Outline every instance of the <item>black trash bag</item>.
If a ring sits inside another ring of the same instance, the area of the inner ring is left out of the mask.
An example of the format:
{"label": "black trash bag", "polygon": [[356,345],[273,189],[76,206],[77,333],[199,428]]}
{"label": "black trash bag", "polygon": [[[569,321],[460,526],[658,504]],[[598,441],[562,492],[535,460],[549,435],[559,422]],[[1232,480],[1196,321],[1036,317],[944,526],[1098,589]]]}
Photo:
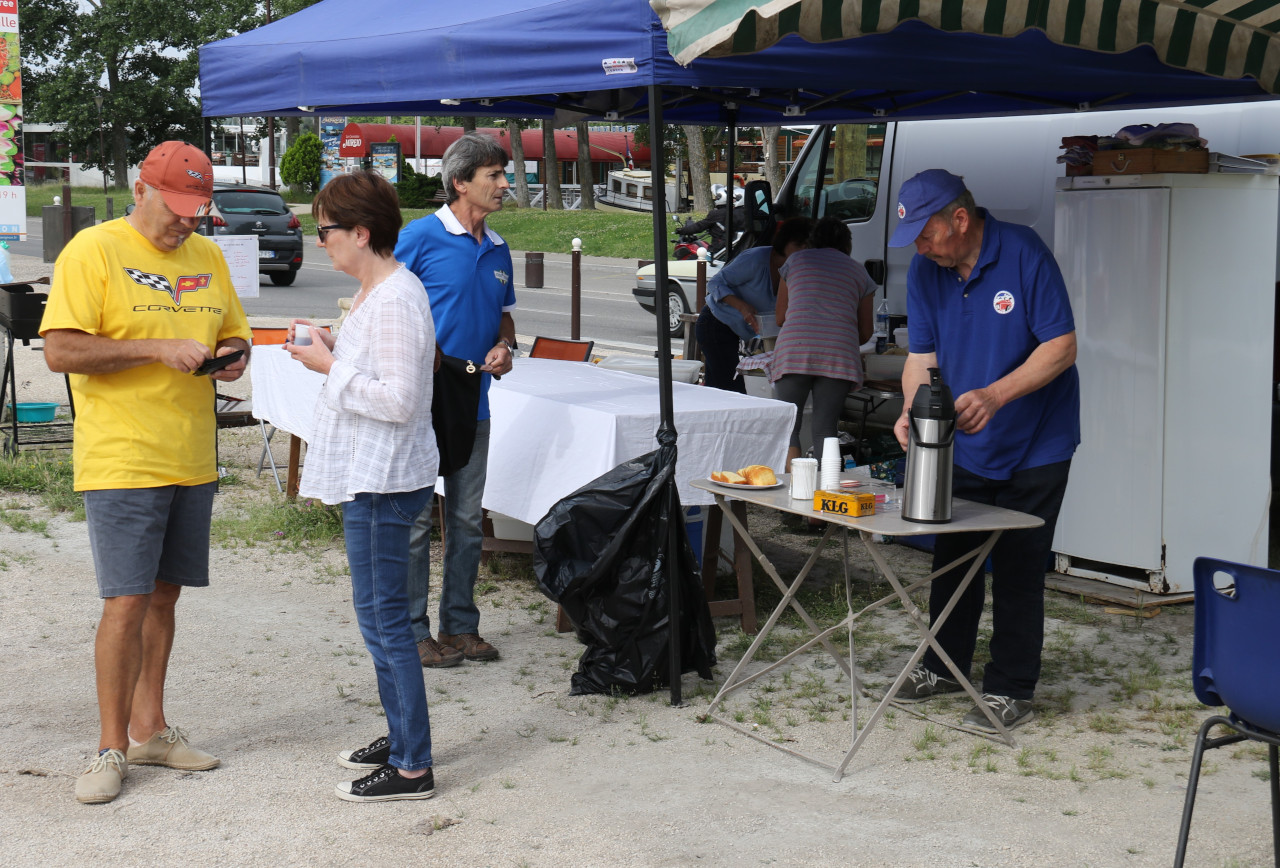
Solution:
{"label": "black trash bag", "polygon": [[[674,479],[675,446],[668,446],[622,464],[557,503],[535,527],[534,568],[541,591],[562,606],[586,648],[571,682],[571,695],[606,693],[645,693],[667,685],[670,675],[667,565],[674,563],[680,596],[680,656],[683,672],[696,670],[701,677],[710,680],[715,662],[715,635],[692,548],[685,533]],[[669,521],[680,521],[675,558],[666,552]]]}

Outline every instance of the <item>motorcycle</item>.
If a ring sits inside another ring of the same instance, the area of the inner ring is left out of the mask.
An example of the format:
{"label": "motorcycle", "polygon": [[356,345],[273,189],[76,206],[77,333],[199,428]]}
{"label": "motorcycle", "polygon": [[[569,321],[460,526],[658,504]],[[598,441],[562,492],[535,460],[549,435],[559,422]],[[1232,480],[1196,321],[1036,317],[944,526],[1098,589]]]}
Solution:
{"label": "motorcycle", "polygon": [[677,237],[673,242],[673,258],[677,260],[696,260],[699,256],[699,252],[703,250],[710,251],[711,246],[706,233],[686,232],[678,217],[673,215],[672,219],[676,226],[674,231]]}

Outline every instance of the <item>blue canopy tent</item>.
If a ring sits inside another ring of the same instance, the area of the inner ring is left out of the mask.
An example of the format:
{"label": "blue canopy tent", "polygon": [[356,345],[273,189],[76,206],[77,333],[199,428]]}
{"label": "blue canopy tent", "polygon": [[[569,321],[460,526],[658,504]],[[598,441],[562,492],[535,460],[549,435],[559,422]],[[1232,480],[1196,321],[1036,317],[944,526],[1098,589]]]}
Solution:
{"label": "blue canopy tent", "polygon": [[[200,48],[200,85],[204,116],[331,114],[496,116],[632,122],[728,125],[878,121],[1126,108],[1262,99],[1270,95],[1252,78],[1224,79],[1166,66],[1148,45],[1121,53],[1102,53],[1056,44],[1037,29],[1006,37],[941,31],[909,19],[889,32],[813,45],[794,33],[747,57],[700,58],[684,68],[672,60],[661,21],[644,0],[490,0],[482,5],[394,0],[325,0],[279,21]],[[656,296],[662,424],[658,443],[675,447],[665,292]],[[653,211],[656,286],[666,285],[666,204],[656,196]],[[672,700],[679,702],[679,664],[673,660]],[[666,165],[659,138],[654,138],[653,165]]]}
{"label": "blue canopy tent", "polygon": [[200,48],[200,82],[204,116],[291,115],[312,113],[477,115],[546,118],[558,111],[593,117],[644,118],[649,86],[663,87],[664,113],[669,122],[721,124],[723,103],[735,101],[740,124],[952,117],[1212,102],[1263,97],[1267,92],[1253,79],[1226,80],[1165,66],[1147,45],[1115,55],[1055,44],[1037,29],[1010,38],[938,31],[919,21],[906,21],[890,32],[814,45],[793,34],[751,56],[697,60],[687,69],[673,61],[658,16],[641,0],[491,0],[480,7],[440,1],[405,4],[399,0],[326,0],[274,23]]}

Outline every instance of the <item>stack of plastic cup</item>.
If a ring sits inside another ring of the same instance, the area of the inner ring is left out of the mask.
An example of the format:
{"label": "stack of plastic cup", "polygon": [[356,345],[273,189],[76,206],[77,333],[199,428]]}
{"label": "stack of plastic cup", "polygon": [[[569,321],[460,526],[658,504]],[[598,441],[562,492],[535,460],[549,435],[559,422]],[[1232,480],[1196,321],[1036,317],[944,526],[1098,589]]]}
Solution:
{"label": "stack of plastic cup", "polygon": [[826,437],[823,442],[823,450],[820,468],[819,489],[829,491],[835,491],[839,489],[840,474],[843,468],[843,460],[841,455],[838,437]]}

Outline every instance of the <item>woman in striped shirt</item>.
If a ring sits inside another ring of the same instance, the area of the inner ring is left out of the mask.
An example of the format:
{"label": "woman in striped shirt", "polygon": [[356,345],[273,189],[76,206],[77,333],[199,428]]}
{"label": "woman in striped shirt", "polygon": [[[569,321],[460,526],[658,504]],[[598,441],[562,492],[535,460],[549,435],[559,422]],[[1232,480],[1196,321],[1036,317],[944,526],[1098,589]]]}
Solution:
{"label": "woman in striped shirt", "polygon": [[837,425],[847,394],[862,385],[863,373],[859,346],[871,337],[874,285],[862,264],[851,258],[851,236],[848,227],[839,219],[827,217],[817,222],[810,237],[810,248],[794,253],[782,267],[775,317],[780,327],[770,372],[776,397],[798,406],[787,462],[801,454],[800,433],[804,406],[811,393],[813,397],[812,427],[814,456],[821,460],[823,438],[837,435]]}

